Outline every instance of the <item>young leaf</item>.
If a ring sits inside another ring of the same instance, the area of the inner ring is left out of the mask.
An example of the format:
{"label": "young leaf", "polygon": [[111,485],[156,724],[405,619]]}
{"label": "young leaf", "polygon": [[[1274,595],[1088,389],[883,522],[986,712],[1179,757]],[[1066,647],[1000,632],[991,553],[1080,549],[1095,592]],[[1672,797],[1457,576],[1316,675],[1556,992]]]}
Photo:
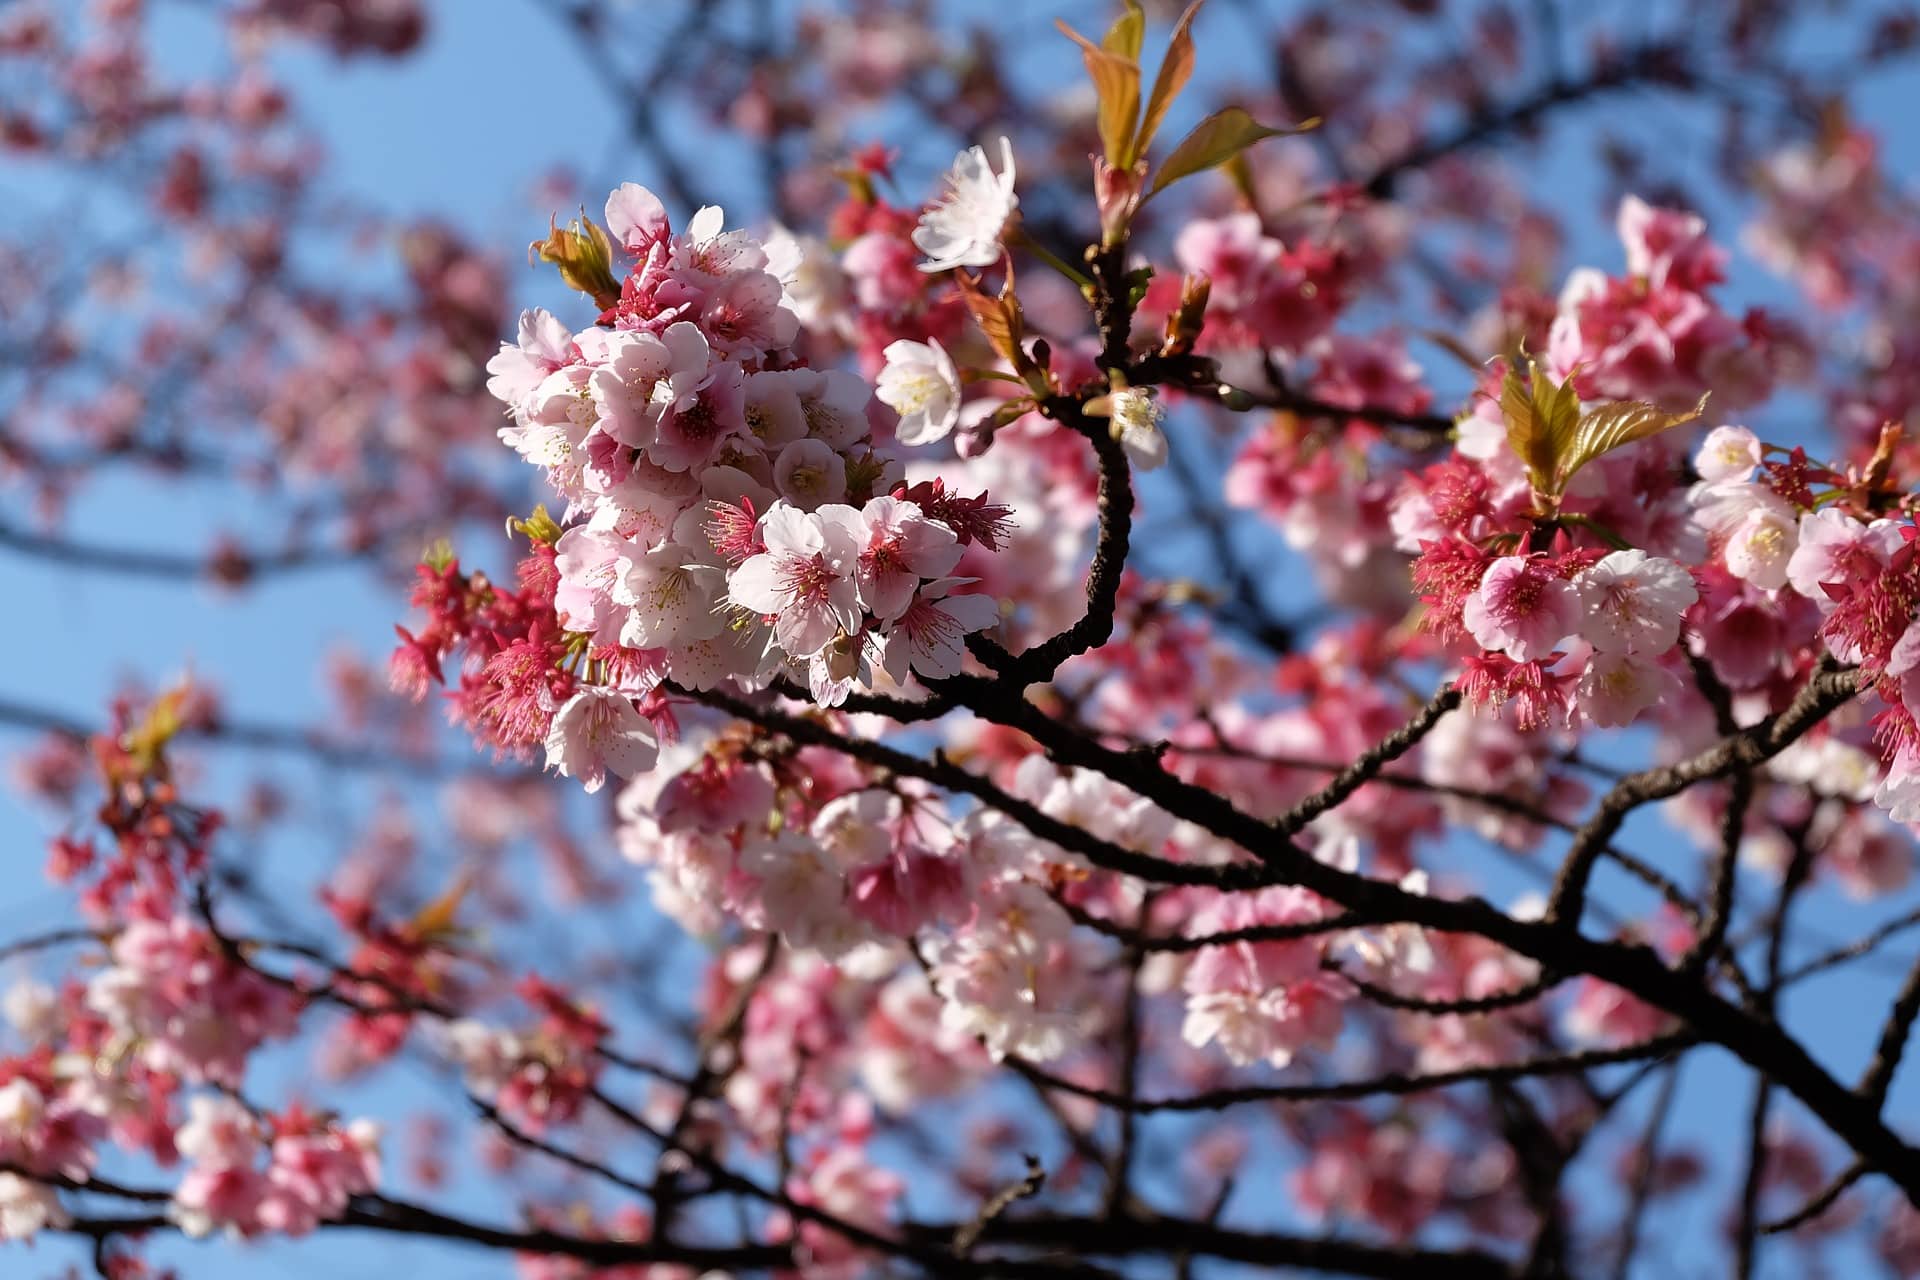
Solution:
{"label": "young leaf", "polygon": [[456,876],[450,887],[417,912],[410,922],[416,937],[427,939],[442,938],[454,932],[456,919],[460,907],[471,887],[473,877],[463,869]]}
{"label": "young leaf", "polygon": [[1190,78],[1195,62],[1195,54],[1190,28],[1203,0],[1194,0],[1179,19],[1172,35],[1168,50],[1156,76],[1135,141],[1134,153],[1135,159],[1146,153],[1167,111]]}
{"label": "young leaf", "polygon": [[1529,376],[1522,376],[1518,361],[1510,362],[1502,387],[1499,404],[1506,423],[1509,444],[1527,467],[1534,490],[1542,494],[1557,493],[1556,480],[1563,451],[1573,435],[1578,420],[1579,404],[1571,382],[1556,385],[1537,364],[1529,362]]}
{"label": "young leaf", "polygon": [[138,722],[129,727],[123,739],[123,745],[141,773],[156,768],[166,745],[184,728],[183,710],[190,692],[190,685],[183,682],[155,699]]}
{"label": "young leaf", "polygon": [[1142,50],[1146,21],[1146,15],[1138,0],[1125,0],[1124,12],[1109,29],[1102,41],[1102,47],[1112,53],[1137,63]]}
{"label": "young leaf", "polygon": [[1056,19],[1056,26],[1081,47],[1083,58],[1096,90],[1098,102],[1098,125],[1107,162],[1116,168],[1127,169],[1132,163],[1132,142],[1139,112],[1141,74],[1137,61],[1095,45],[1062,21]]}
{"label": "young leaf", "polygon": [[1581,417],[1567,444],[1560,452],[1558,485],[1562,488],[1583,465],[1623,445],[1646,438],[1701,417],[1709,398],[1704,393],[1693,409],[1679,413],[1669,413],[1650,403],[1638,401],[1618,402],[1597,407]]}
{"label": "young leaf", "polygon": [[965,272],[955,272],[953,279],[973,317],[995,351],[1017,370],[1021,369],[1027,355],[1021,345],[1023,337],[1023,318],[1019,304],[1010,287],[997,299],[980,288],[978,280]]}
{"label": "young leaf", "polygon": [[1246,153],[1242,152],[1226,161],[1219,167],[1219,171],[1233,187],[1246,208],[1259,210],[1260,200],[1255,181]]}
{"label": "young leaf", "polygon": [[1148,194],[1148,198],[1183,178],[1222,164],[1262,139],[1296,134],[1318,126],[1317,118],[1288,129],[1263,126],[1240,107],[1228,107],[1208,116],[1181,141],[1163,163]]}

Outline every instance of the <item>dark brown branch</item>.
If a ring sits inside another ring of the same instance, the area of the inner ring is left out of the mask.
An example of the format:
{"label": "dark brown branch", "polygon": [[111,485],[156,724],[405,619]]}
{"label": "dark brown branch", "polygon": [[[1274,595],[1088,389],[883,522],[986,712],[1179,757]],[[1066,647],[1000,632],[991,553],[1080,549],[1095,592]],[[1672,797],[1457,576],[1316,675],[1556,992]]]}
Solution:
{"label": "dark brown branch", "polygon": [[[1208,357],[1187,355],[1169,356],[1153,354],[1138,359],[1128,370],[1129,381],[1136,385],[1158,385],[1176,387],[1203,399],[1241,410],[1259,408],[1278,410],[1309,418],[1360,421],[1383,427],[1403,428],[1418,435],[1410,443],[1423,449],[1443,440],[1457,427],[1451,416],[1427,412],[1410,412],[1373,405],[1343,406],[1292,391],[1280,385],[1260,393],[1220,383],[1217,365]],[[1269,377],[1279,373],[1276,365]]]}
{"label": "dark brown branch", "polygon": [[1536,1002],[1565,979],[1559,975],[1548,975],[1510,990],[1481,996],[1449,999],[1430,999],[1403,995],[1340,970],[1344,978],[1355,986],[1366,999],[1385,1008],[1433,1016],[1480,1015],[1519,1007]]}
{"label": "dark brown branch", "polygon": [[636,1180],[621,1174],[606,1165],[529,1133],[513,1123],[494,1106],[483,1099],[470,1094],[468,1100],[475,1110],[513,1144],[545,1156],[569,1167],[641,1197],[651,1199],[651,1188]]}
{"label": "dark brown branch", "polygon": [[1570,847],[1549,903],[1548,918],[1576,930],[1589,878],[1600,853],[1635,807],[1674,795],[1697,783],[1759,766],[1785,749],[1833,711],[1858,694],[1856,672],[1821,669],[1813,675],[1785,711],[1757,725],[1727,737],[1702,753],[1673,765],[1641,771],[1624,778],[1609,791]]}
{"label": "dark brown branch", "polygon": [[1920,1018],[1920,958],[1916,958],[1886,1020],[1874,1055],[1856,1090],[1877,1110],[1883,1105],[1901,1061],[1916,1018]]}
{"label": "dark brown branch", "polygon": [[1083,856],[1098,867],[1153,883],[1197,885],[1225,889],[1258,887],[1274,882],[1257,868],[1245,866],[1217,867],[1173,862],[1128,850],[1054,817],[938,754],[931,762],[876,742],[853,738],[817,720],[780,713],[717,690],[690,690],[667,684],[669,691],[710,705],[799,743],[826,747],[901,776],[916,777],[956,793],[970,795],[1011,818],[1033,834]]}
{"label": "dark brown branch", "polygon": [[1226,584],[1234,614],[1244,620],[1229,623],[1274,653],[1287,654],[1294,648],[1295,628],[1274,615],[1265,602],[1258,582],[1234,542],[1227,517],[1187,457],[1186,450],[1174,440],[1169,440],[1169,471],[1181,490],[1189,519],[1200,530]]}
{"label": "dark brown branch", "polygon": [[783,1245],[744,1244],[728,1247],[677,1244],[658,1239],[642,1242],[592,1239],[569,1235],[543,1228],[514,1230],[486,1226],[383,1197],[358,1197],[337,1225],[411,1236],[429,1236],[518,1253],[568,1257],[602,1266],[632,1266],[648,1263],[678,1263],[696,1268],[759,1269],[791,1265],[791,1252]]}
{"label": "dark brown branch", "polygon": [[1697,1037],[1679,1032],[1616,1048],[1585,1050],[1506,1063],[1490,1064],[1429,1073],[1394,1073],[1316,1084],[1251,1086],[1223,1088],[1190,1095],[1145,1099],[1068,1080],[1022,1059],[1008,1058],[1007,1063],[1051,1088],[1093,1101],[1116,1111],[1159,1112],[1215,1111],[1252,1103],[1293,1103],[1410,1095],[1458,1085],[1549,1076],[1581,1074],[1599,1067],[1659,1057],[1696,1043]]}
{"label": "dark brown branch", "polygon": [[1042,411],[1089,439],[1100,465],[1097,495],[1098,531],[1086,587],[1086,607],[1082,617],[1060,632],[1018,654],[1012,656],[982,641],[971,646],[973,652],[1015,689],[1049,679],[1067,659],[1101,647],[1113,636],[1119,587],[1128,559],[1134,502],[1130,469],[1124,448],[1114,439],[1103,421],[1086,417],[1078,401],[1067,397],[1051,397],[1041,405]]}
{"label": "dark brown branch", "polygon": [[1754,793],[1754,781],[1751,769],[1741,768],[1734,771],[1730,780],[1726,812],[1723,818],[1720,847],[1714,870],[1707,915],[1699,934],[1682,961],[1681,969],[1691,971],[1702,970],[1725,943],[1733,912],[1739,855],[1747,812]]}
{"label": "dark brown branch", "polygon": [[0,962],[44,950],[87,942],[104,942],[103,935],[95,931],[82,928],[67,928],[28,936],[0,946]]}
{"label": "dark brown branch", "polygon": [[1367,194],[1378,200],[1393,199],[1403,178],[1458,153],[1473,149],[1507,134],[1529,128],[1555,110],[1642,85],[1674,80],[1681,72],[1678,47],[1667,44],[1651,44],[1599,65],[1587,76],[1569,81],[1556,80],[1508,104],[1476,112],[1452,132],[1425,140],[1374,170],[1360,185]]}
{"label": "dark brown branch", "polygon": [[1237,389],[1246,395],[1253,406],[1283,411],[1304,417],[1362,421],[1378,426],[1404,429],[1431,437],[1418,443],[1425,446],[1442,443],[1457,425],[1453,418],[1438,413],[1405,411],[1370,405],[1346,407],[1285,389],[1255,392]]}
{"label": "dark brown branch", "polygon": [[956,1257],[966,1258],[984,1232],[1014,1204],[1038,1194],[1045,1183],[1046,1173],[1037,1157],[1027,1153],[1024,1157],[1026,1165],[1025,1175],[988,1198],[975,1218],[955,1232],[952,1243],[952,1250]]}
{"label": "dark brown branch", "polygon": [[1147,935],[1093,914],[1063,898],[1055,900],[1075,923],[1143,951],[1181,953],[1234,944],[1289,941],[1366,927],[1374,922],[1349,914],[1331,916],[1320,920],[1252,925],[1236,929],[1193,935]]}
{"label": "dark brown branch", "polygon": [[122,575],[186,581],[204,581],[238,585],[261,577],[341,567],[369,561],[375,549],[295,548],[260,554],[243,553],[198,555],[154,551],[143,548],[102,546],[32,533],[0,522],[0,547],[18,552],[40,563]]}
{"label": "dark brown branch", "polygon": [[1654,1181],[1658,1166],[1659,1143],[1676,1101],[1683,1065],[1676,1062],[1669,1068],[1642,1134],[1627,1206],[1619,1233],[1620,1242],[1613,1272],[1613,1280],[1628,1280],[1644,1220],[1651,1201]]}
{"label": "dark brown branch", "polygon": [[[318,732],[293,726],[219,719],[209,724],[191,724],[180,732],[179,739],[213,746],[279,752],[304,756],[331,768],[388,773],[398,772],[421,777],[444,777],[460,771],[485,772],[483,767],[468,768],[462,764],[325,740]],[[85,743],[100,727],[46,708],[0,698],[0,727],[55,734]]]}
{"label": "dark brown branch", "polygon": [[[1526,800],[1499,793],[1432,782],[1415,774],[1382,771],[1369,780],[1380,785],[1461,801],[1511,815],[1554,830],[1576,835],[1580,827]],[[1678,883],[1639,857],[1608,843],[1601,854],[1687,915],[1698,920],[1703,910]],[[1173,757],[1218,757],[1243,760],[1284,768],[1315,772],[1338,773],[1349,766],[1318,759],[1274,755],[1246,749],[1220,739],[1216,729],[1217,746],[1206,748],[1174,746],[1167,753]],[[1568,761],[1582,768],[1592,767],[1582,761]]]}
{"label": "dark brown branch", "polygon": [[1379,775],[1387,765],[1413,749],[1437,724],[1440,719],[1460,705],[1461,696],[1457,689],[1449,688],[1440,692],[1405,725],[1364,753],[1317,792],[1304,798],[1271,824],[1281,836],[1293,836],[1322,814],[1342,803],[1367,782]]}
{"label": "dark brown branch", "polygon": [[[1240,810],[1226,797],[1183,781],[1139,753],[1113,751],[1057,722],[991,680],[964,678],[942,682],[939,691],[991,721],[1026,732],[1060,764],[1093,769],[1180,817],[1255,854],[1267,871],[1235,865],[1211,870],[1259,885],[1271,875],[1305,886],[1363,918],[1484,936],[1540,963],[1547,971],[1592,974],[1689,1023],[1696,1034],[1719,1043],[1793,1093],[1855,1151],[1898,1182],[1911,1199],[1920,1204],[1920,1164],[1912,1148],[1778,1026],[1716,996],[1699,983],[1683,981],[1643,944],[1593,942],[1556,920],[1520,921],[1479,900],[1430,897],[1331,867],[1276,835],[1270,825]],[[1610,827],[1584,838],[1585,856],[1594,860],[1629,808],[1694,784],[1771,758],[1857,692],[1853,672],[1825,671],[1816,674],[1785,712],[1678,764],[1627,777],[1610,793],[1637,798],[1616,805]],[[850,741],[816,723],[787,717],[804,740],[882,764],[877,744]],[[1053,821],[1029,804],[1025,815],[1003,808],[1036,834],[1070,848],[1089,843],[1086,833]],[[702,699],[768,726],[767,713],[726,695],[701,694]],[[913,774],[946,787],[950,782],[913,757],[902,756]],[[1174,883],[1173,865],[1144,858],[1155,878]],[[955,769],[962,790],[979,796],[982,779]],[[1215,881],[1213,887],[1248,887]]]}
{"label": "dark brown branch", "polygon": [[1756,1079],[1747,1137],[1747,1157],[1735,1228],[1735,1255],[1733,1273],[1737,1280],[1750,1280],[1756,1263],[1760,1238],[1758,1212],[1758,1202],[1764,1179],[1767,1152],[1766,1130],[1774,1086],[1772,1081],[1762,1076]]}
{"label": "dark brown branch", "polygon": [[701,203],[695,196],[696,185],[678,155],[668,145],[655,115],[656,97],[651,88],[661,80],[665,60],[685,48],[702,16],[713,6],[698,4],[688,6],[687,15],[676,29],[658,34],[662,63],[630,77],[611,56],[615,43],[604,29],[603,9],[590,3],[570,3],[566,0],[547,0],[547,8],[574,37],[588,69],[616,108],[622,110],[631,136],[659,168],[659,181],[673,205],[687,215]]}
{"label": "dark brown branch", "polygon": [[[657,1240],[641,1242],[584,1238],[542,1229],[511,1229],[481,1224],[380,1195],[356,1196],[340,1218],[320,1223],[323,1229],[357,1228],[396,1234],[436,1238],[511,1252],[569,1257],[604,1266],[676,1263],[698,1268],[753,1269],[790,1264],[791,1256],[787,1247],[749,1244],[730,1247],[673,1245]],[[82,1180],[10,1165],[0,1165],[0,1169],[58,1190],[99,1194],[136,1203],[161,1205],[173,1199],[169,1190],[131,1186],[95,1176]],[[133,1218],[83,1219],[95,1225],[81,1233],[96,1236],[170,1227],[172,1222],[156,1215]]]}
{"label": "dark brown branch", "polygon": [[1828,970],[1870,955],[1886,942],[1901,933],[1920,926],[1920,908],[1885,923],[1857,940],[1819,955],[1784,973],[1780,981],[1782,987],[1791,986]]}
{"label": "dark brown branch", "polygon": [[[1140,988],[1140,972],[1148,952],[1138,946],[1128,948],[1125,970],[1125,982],[1119,1050],[1119,1091],[1129,1097],[1137,1093],[1143,1047],[1142,1010],[1143,997]],[[1117,1215],[1126,1208],[1137,1145],[1137,1118],[1131,1111],[1120,1114],[1120,1134],[1106,1169],[1107,1183],[1104,1211],[1110,1216]],[[1136,918],[1143,922],[1153,910],[1154,896],[1149,893],[1142,901]]]}
{"label": "dark brown branch", "polygon": [[[657,1137],[663,1148],[647,1193],[656,1205],[656,1230],[663,1235],[668,1233],[682,1196],[677,1171],[670,1168],[666,1155],[676,1150],[699,1162],[701,1158],[689,1150],[684,1138],[695,1117],[695,1111],[711,1090],[725,1080],[726,1070],[716,1065],[719,1048],[735,1046],[745,1026],[752,999],[776,962],[780,946],[778,935],[767,935],[755,972],[736,990],[711,1031],[701,1039],[695,1068],[669,1129]],[[614,1103],[596,1092],[596,1099],[612,1111]]]}
{"label": "dark brown branch", "polygon": [[1763,1235],[1787,1232],[1816,1220],[1835,1204],[1844,1193],[1864,1177],[1869,1170],[1864,1163],[1855,1162],[1821,1191],[1792,1213],[1760,1225],[1757,1230]]}
{"label": "dark brown branch", "polygon": [[[990,1226],[981,1243],[1016,1244],[1062,1252],[1070,1256],[1125,1257],[1138,1255],[1201,1256],[1249,1264],[1271,1274],[1292,1270],[1393,1280],[1513,1280],[1513,1268],[1503,1258],[1474,1248],[1450,1250],[1372,1245],[1335,1238],[1285,1235],[1233,1229],[1205,1221],[1140,1213],[1115,1219],[1039,1216],[1003,1218]],[[951,1228],[935,1225],[919,1228],[930,1239]]]}

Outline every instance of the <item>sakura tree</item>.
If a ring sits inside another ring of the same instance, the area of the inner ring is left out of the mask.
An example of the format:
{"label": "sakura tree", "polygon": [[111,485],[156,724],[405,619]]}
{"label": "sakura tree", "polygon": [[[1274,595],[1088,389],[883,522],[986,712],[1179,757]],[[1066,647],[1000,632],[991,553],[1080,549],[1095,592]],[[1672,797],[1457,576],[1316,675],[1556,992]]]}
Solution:
{"label": "sakura tree", "polygon": [[[22,789],[55,815],[44,861],[59,906],[10,935],[0,1063],[0,1243],[22,1274],[251,1275],[268,1260],[532,1277],[894,1276],[1920,1274],[1920,1153],[1899,1071],[1920,1005],[1913,833],[1920,825],[1920,389],[1909,286],[1920,212],[1892,169],[1917,22],[1874,6],[1457,4],[1074,6],[1056,17],[920,4],[530,4],[500,20],[561,37],[632,171],[588,195],[567,128],[549,130],[524,278],[455,215],[421,221],[331,187],[286,66],[409,62],[473,10],[401,0],[252,0],[187,6],[186,36],[224,51],[217,71],[174,77],[170,9],[117,0],[76,11],[26,1],[0,11],[0,139],[34,183],[0,251],[5,548],[42,569],[255,593],[309,570],[374,581],[398,644],[328,657],[330,724],[229,715],[218,684],[239,647],[210,620],[201,675],[123,684],[91,723],[9,685],[0,718],[41,735],[17,760]],[[76,529],[128,469],[171,503],[209,483],[261,518],[187,552]],[[270,752],[312,767],[293,784],[261,769]],[[61,641],[65,612],[19,635]]]}

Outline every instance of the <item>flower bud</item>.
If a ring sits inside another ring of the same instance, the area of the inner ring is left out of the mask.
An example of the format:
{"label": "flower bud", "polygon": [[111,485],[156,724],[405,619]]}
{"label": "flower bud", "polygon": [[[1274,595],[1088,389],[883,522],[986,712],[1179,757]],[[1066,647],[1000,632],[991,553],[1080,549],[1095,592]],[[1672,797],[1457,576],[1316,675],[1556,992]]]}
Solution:
{"label": "flower bud", "polygon": [[1132,217],[1140,205],[1147,170],[1145,162],[1139,162],[1129,169],[1116,168],[1099,155],[1092,156],[1096,203],[1101,222],[1103,246],[1110,247],[1118,244],[1125,236]]}
{"label": "flower bud", "polygon": [[1183,278],[1179,304],[1167,318],[1162,354],[1169,356],[1187,355],[1191,353],[1202,330],[1210,293],[1210,278],[1203,274],[1189,274]]}

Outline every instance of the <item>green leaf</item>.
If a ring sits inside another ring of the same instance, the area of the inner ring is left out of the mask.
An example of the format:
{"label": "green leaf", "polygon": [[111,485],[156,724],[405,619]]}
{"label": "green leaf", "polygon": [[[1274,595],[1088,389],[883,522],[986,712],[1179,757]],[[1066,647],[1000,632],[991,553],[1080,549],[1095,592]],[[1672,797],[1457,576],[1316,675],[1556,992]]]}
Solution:
{"label": "green leaf", "polygon": [[989,424],[995,428],[1006,426],[1035,408],[1035,403],[1031,398],[1019,397],[1004,403],[991,414],[988,420]]}
{"label": "green leaf", "polygon": [[1542,494],[1557,494],[1561,459],[1579,420],[1579,404],[1570,379],[1558,385],[1535,363],[1528,361],[1529,375],[1523,377],[1518,360],[1510,363],[1502,387],[1499,404],[1506,423],[1509,444],[1527,467],[1534,490]]}
{"label": "green leaf", "polygon": [[123,740],[124,746],[142,773],[156,769],[167,744],[184,726],[183,708],[191,691],[191,684],[185,680],[154,700],[137,723],[128,728]]}
{"label": "green leaf", "polygon": [[1137,0],[1125,0],[1124,11],[1108,31],[1102,42],[1102,47],[1109,52],[1137,63],[1141,54],[1146,23],[1146,13]]}
{"label": "green leaf", "polygon": [[1098,125],[1107,163],[1118,168],[1129,168],[1132,162],[1131,149],[1139,112],[1141,72],[1137,61],[1117,54],[1092,43],[1062,21],[1056,19],[1056,26],[1080,47],[1098,99]]}
{"label": "green leaf", "polygon": [[1567,444],[1560,452],[1558,483],[1561,489],[1581,467],[1612,450],[1697,419],[1703,414],[1709,397],[1705,393],[1691,410],[1673,414],[1650,403],[1639,401],[1618,402],[1597,407],[1581,417]]}
{"label": "green leaf", "polygon": [[1196,58],[1190,30],[1191,24],[1204,0],[1193,0],[1176,25],[1165,57],[1158,71],[1133,147],[1133,158],[1137,159],[1146,153],[1166,113],[1191,76]]}
{"label": "green leaf", "polygon": [[1319,122],[1315,118],[1292,128],[1275,128],[1259,124],[1241,107],[1228,107],[1208,116],[1187,135],[1161,165],[1148,198],[1187,176],[1215,167],[1231,159],[1255,143],[1266,138],[1288,136],[1314,128]]}

